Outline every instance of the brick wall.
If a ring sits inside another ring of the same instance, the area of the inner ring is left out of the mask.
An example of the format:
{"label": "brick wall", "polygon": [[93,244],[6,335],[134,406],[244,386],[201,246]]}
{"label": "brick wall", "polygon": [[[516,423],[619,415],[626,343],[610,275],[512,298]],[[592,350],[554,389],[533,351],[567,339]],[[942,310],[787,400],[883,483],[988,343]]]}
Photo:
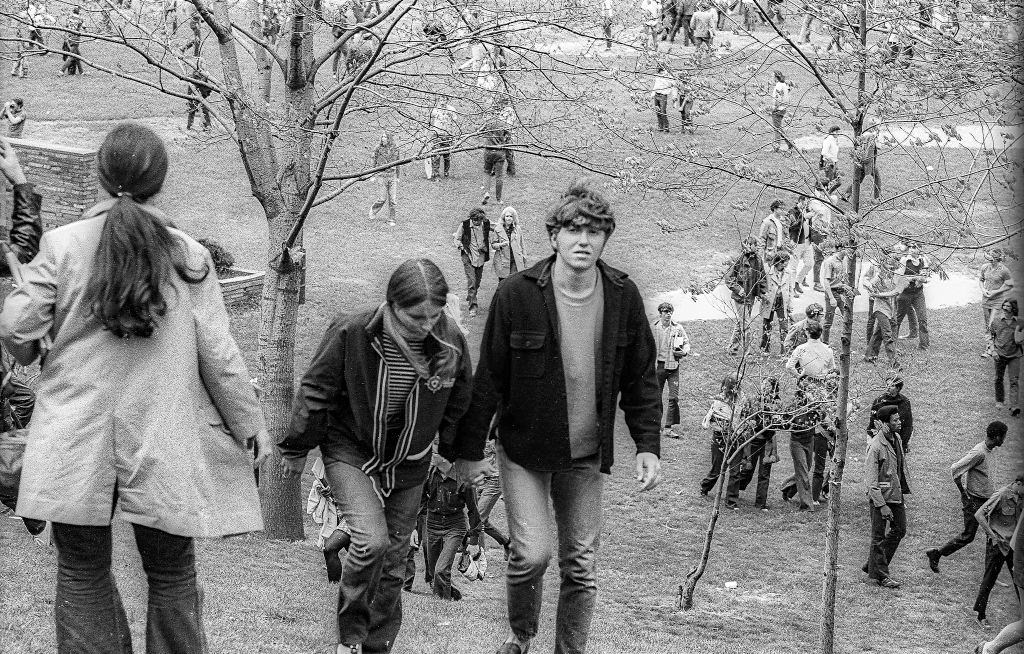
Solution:
{"label": "brick wall", "polygon": [[[43,196],[42,217],[45,231],[79,219],[84,211],[97,201],[98,183],[96,177],[96,150],[71,147],[21,139],[11,139],[20,159],[28,181],[34,184],[37,192]],[[11,189],[5,184],[0,197],[0,236],[5,238],[10,227],[11,207]]]}

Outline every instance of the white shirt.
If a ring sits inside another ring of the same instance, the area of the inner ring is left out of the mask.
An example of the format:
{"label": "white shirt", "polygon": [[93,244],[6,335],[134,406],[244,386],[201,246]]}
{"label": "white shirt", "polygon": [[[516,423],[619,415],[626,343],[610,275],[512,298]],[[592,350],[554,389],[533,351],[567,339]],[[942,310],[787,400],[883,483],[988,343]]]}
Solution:
{"label": "white shirt", "polygon": [[795,348],[786,364],[787,370],[796,377],[807,376],[819,379],[823,379],[829,371],[836,370],[836,365],[834,353],[830,347],[819,340],[808,340],[807,342]]}
{"label": "white shirt", "polygon": [[838,139],[834,135],[830,134],[824,137],[821,152],[821,156],[835,163],[838,163],[839,149]]}
{"label": "white shirt", "polygon": [[772,94],[773,99],[776,107],[782,108],[788,105],[790,97],[790,87],[788,83],[784,82],[776,82]]}

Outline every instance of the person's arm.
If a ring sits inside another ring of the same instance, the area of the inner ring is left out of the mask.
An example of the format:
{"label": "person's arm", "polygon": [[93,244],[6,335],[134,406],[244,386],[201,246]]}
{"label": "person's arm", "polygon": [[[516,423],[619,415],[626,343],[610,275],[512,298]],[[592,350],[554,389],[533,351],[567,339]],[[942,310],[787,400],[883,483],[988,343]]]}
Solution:
{"label": "person's arm", "polygon": [[[473,387],[473,372],[469,346],[460,330],[457,327],[451,330],[458,336],[457,346],[462,350],[461,364],[458,370],[444,410],[442,419],[438,426],[439,442],[439,454],[453,463],[456,457],[480,461],[483,457],[483,440],[479,445],[479,457],[472,447],[461,448],[457,440],[458,436],[457,429],[459,422],[469,409]],[[449,320],[446,315],[443,320]]]}
{"label": "person's arm", "polygon": [[682,351],[683,356],[687,356],[690,354],[691,348],[690,342],[686,331],[682,326],[678,327],[677,343],[676,347]]}
{"label": "person's arm", "polygon": [[[13,186],[13,203],[11,225],[9,236],[9,247],[21,263],[28,263],[38,254],[40,241],[43,231],[40,215],[42,198],[27,181],[14,148],[6,139],[0,138],[0,171]],[[11,271],[5,258],[0,256],[0,275],[9,275]]]}
{"label": "person's arm", "polygon": [[803,321],[799,321],[790,326],[783,341],[782,350],[783,353],[788,352],[792,352],[797,333],[803,328],[799,323]]}
{"label": "person's arm", "polygon": [[1005,542],[1005,539],[994,532],[991,527],[990,520],[991,513],[995,510],[1000,501],[1002,501],[1004,493],[1004,488],[1001,488],[980,506],[974,515],[977,522],[982,528],[989,538],[995,543]]}
{"label": "person's arm", "polygon": [[[199,374],[210,399],[234,438],[243,444],[258,434],[266,431],[264,416],[252,384],[245,360],[230,331],[230,322],[210,253],[203,249],[208,274],[202,282],[188,285],[192,296],[192,311],[194,318]],[[270,440],[261,444],[264,453],[269,453]]]}
{"label": "person's arm", "polygon": [[469,520],[469,533],[474,533],[480,530],[482,523],[479,511],[477,493],[471,484],[463,484],[461,492],[462,496],[465,503]]}
{"label": "person's arm", "polygon": [[[635,284],[627,278],[622,289],[622,306],[628,316],[627,331],[633,338],[626,344],[619,388],[620,396],[619,405],[623,412],[628,429],[636,447],[637,455],[648,453],[660,457],[660,425],[662,414],[662,403],[656,376],[657,347],[644,310],[642,298]],[[606,343],[604,347],[615,346]]]}
{"label": "person's arm", "polygon": [[497,235],[497,238],[491,238],[490,245],[491,249],[495,251],[510,245],[508,236],[504,226],[498,225],[497,229],[492,229],[491,233]]}
{"label": "person's arm", "polygon": [[292,405],[292,413],[289,428],[277,445],[282,456],[299,463],[304,460],[309,450],[319,445],[331,428],[331,415],[346,399],[347,391],[344,377],[346,360],[345,333],[343,325],[346,316],[340,315],[329,325],[309,366],[299,383],[299,387]]}
{"label": "person's arm", "polygon": [[802,345],[795,348],[787,360],[786,365],[787,371],[794,377],[799,378],[801,374],[798,366],[803,347]]}
{"label": "person's arm", "polygon": [[704,429],[711,429],[711,421],[714,414],[714,402],[712,402],[712,406],[708,411],[702,421],[701,426]]}
{"label": "person's arm", "polygon": [[[880,460],[879,459],[879,447],[873,443],[869,446],[865,460],[865,483],[867,486],[867,496],[874,507],[881,508],[886,506],[886,502],[880,486],[879,479]],[[884,436],[879,436],[876,438],[884,438]]]}
{"label": "person's arm", "polygon": [[463,235],[463,224],[459,222],[459,226],[453,234],[453,242],[455,246],[458,250],[463,251],[462,237]]}
{"label": "person's arm", "polygon": [[50,244],[49,234],[44,234],[41,239],[39,252],[33,260],[21,267],[21,281],[6,298],[0,318],[0,340],[14,358],[22,365],[30,365],[40,354],[40,340],[50,332],[53,324],[58,275],[58,255]]}
{"label": "person's arm", "polygon": [[901,416],[902,427],[901,428],[901,438],[904,453],[909,453],[909,443],[913,434],[913,416],[912,407],[910,401],[906,399],[906,409]]}
{"label": "person's arm", "polygon": [[983,458],[983,454],[973,449],[951,466],[951,474],[955,484],[962,491],[966,489],[966,476],[970,470],[974,468]]}

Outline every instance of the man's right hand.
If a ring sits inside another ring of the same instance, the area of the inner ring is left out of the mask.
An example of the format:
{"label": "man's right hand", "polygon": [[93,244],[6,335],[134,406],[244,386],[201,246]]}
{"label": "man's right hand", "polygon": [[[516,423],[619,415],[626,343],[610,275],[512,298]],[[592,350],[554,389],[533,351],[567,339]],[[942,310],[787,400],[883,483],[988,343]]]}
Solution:
{"label": "man's right hand", "polygon": [[458,480],[463,483],[469,483],[475,486],[479,486],[485,481],[486,477],[493,476],[496,474],[494,467],[488,460],[472,461],[464,459],[457,459],[453,465]]}
{"label": "man's right hand", "polygon": [[880,508],[880,514],[884,520],[889,521],[893,519],[893,514],[891,508],[887,505]]}

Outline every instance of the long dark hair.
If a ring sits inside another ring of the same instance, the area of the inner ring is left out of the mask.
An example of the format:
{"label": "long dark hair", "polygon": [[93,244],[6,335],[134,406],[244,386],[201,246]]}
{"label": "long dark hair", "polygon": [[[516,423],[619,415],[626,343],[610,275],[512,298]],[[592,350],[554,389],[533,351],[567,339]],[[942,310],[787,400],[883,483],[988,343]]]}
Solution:
{"label": "long dark hair", "polygon": [[[444,307],[447,303],[449,287],[443,274],[433,261],[424,258],[406,260],[392,274],[387,287],[386,302],[393,307],[407,309],[426,301],[438,307]],[[444,376],[454,375],[458,369],[462,352],[459,342],[459,333],[457,328],[444,312],[429,332],[441,346],[438,352],[430,359],[429,364],[432,373]]]}
{"label": "long dark hair", "polygon": [[164,144],[152,130],[137,123],[125,122],[114,127],[104,140],[97,157],[98,177],[103,188],[117,199],[107,212],[86,293],[91,302],[92,314],[117,337],[149,337],[153,332],[158,318],[167,312],[166,285],[172,272],[188,283],[202,282],[210,272],[206,263],[199,269],[190,268],[185,244],[156,216],[140,205],[161,190],[168,168],[168,156]]}

